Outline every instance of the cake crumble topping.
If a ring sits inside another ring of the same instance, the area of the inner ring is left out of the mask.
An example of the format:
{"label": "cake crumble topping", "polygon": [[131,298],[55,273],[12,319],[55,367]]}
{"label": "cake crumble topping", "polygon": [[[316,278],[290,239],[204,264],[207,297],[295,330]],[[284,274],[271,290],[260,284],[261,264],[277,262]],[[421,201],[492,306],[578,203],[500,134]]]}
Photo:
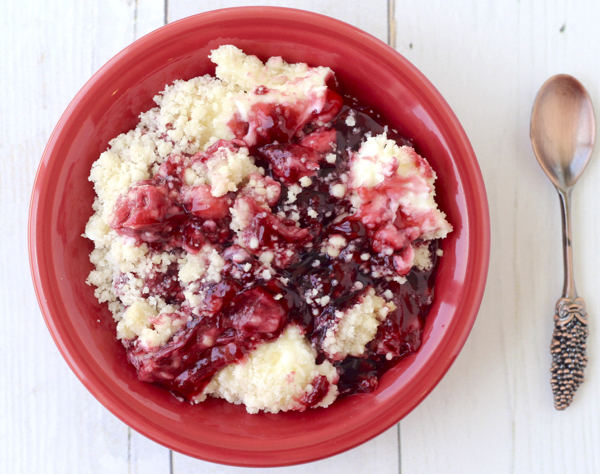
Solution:
{"label": "cake crumble topping", "polygon": [[334,73],[329,68],[287,63],[277,56],[264,63],[229,44],[212,51],[210,58],[216,65],[216,77],[203,76],[169,85],[155,99],[157,107],[141,114],[136,128],[113,139],[90,170],[97,197],[84,235],[96,244],[90,258],[95,267],[88,279],[99,301],[107,304],[117,323],[117,334],[141,380],[167,388],[177,397],[198,404],[210,396],[245,405],[249,413],[286,411],[329,406],[337,397],[372,391],[385,371],[403,357],[419,349],[422,327],[433,296],[436,262],[443,255],[438,243],[453,229],[435,203],[435,172],[404,138],[377,122],[364,106],[338,92]]}

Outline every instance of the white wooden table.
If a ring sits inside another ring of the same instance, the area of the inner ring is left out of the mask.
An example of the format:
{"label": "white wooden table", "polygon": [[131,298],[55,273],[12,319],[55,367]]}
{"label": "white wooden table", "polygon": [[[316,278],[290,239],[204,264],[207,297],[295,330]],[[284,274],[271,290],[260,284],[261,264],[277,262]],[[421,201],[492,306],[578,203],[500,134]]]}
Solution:
{"label": "white wooden table", "polygon": [[[562,413],[554,411],[549,384],[549,345],[554,305],[562,290],[562,269],[559,206],[556,193],[536,162],[529,141],[529,118],[534,95],[548,76],[565,71],[581,79],[600,111],[600,2],[589,0],[574,2],[554,0],[432,0],[425,2],[405,0],[275,0],[261,3],[302,8],[333,16],[362,28],[389,43],[416,65],[444,95],[465,127],[479,160],[488,191],[492,228],[492,249],[489,279],[480,314],[466,346],[445,378],[425,401],[396,426],[369,443],[341,455],[309,465],[271,470],[275,472],[356,473],[600,473],[600,300],[600,205],[600,156],[591,163],[574,193],[574,254],[579,294],[585,297],[590,315],[589,362],[585,380],[572,406]],[[103,408],[72,374],[53,343],[39,311],[30,279],[26,241],[27,216],[31,187],[43,148],[62,112],[86,80],[113,55],[139,37],[171,21],[211,9],[253,4],[234,0],[58,0],[6,0],[0,16],[0,86],[6,96],[0,103],[3,137],[0,143],[0,256],[0,299],[4,306],[0,326],[0,473],[33,473],[228,473],[252,471],[202,462],[170,451],[134,432]]]}

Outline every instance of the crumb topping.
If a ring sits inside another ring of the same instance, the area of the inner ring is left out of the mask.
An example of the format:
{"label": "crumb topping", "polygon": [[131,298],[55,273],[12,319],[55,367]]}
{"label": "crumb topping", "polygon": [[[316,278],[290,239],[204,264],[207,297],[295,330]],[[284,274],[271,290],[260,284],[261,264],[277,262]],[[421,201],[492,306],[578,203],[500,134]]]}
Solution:
{"label": "crumb topping", "polygon": [[276,412],[328,406],[338,397],[374,390],[382,373],[400,358],[418,349],[424,316],[432,300],[434,264],[443,253],[436,242],[453,229],[435,203],[435,172],[407,141],[374,120],[361,107],[336,92],[334,74],[329,68],[287,63],[277,56],[265,63],[229,44],[213,51],[209,57],[216,65],[216,77],[204,76],[167,85],[154,99],[158,106],[141,114],[136,128],[113,139],[89,172],[97,196],[84,235],[95,243],[90,258],[95,267],[87,279],[100,303],[106,303],[117,323],[117,333],[142,381],[159,384],[194,404],[210,396],[245,405],[248,412]]}

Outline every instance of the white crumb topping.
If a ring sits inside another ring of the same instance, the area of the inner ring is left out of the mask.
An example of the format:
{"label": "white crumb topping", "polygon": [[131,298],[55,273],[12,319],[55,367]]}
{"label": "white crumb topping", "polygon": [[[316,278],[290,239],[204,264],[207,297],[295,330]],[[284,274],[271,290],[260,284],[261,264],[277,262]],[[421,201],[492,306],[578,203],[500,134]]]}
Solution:
{"label": "white crumb topping", "polygon": [[240,88],[234,84],[221,81],[217,78],[204,76],[185,81],[175,81],[172,86],[167,86],[163,92],[154,98],[160,109],[154,109],[141,116],[141,124],[157,130],[158,134],[165,134],[173,144],[172,153],[184,153],[192,155],[204,149],[217,139],[224,139],[229,140],[234,138],[233,133],[227,124],[229,120],[235,113],[235,96],[241,93]]}
{"label": "white crumb topping", "polygon": [[149,249],[145,244],[137,246],[133,238],[118,238],[115,232],[111,230],[111,234],[115,237],[111,243],[107,257],[112,265],[118,269],[122,273],[134,272],[144,274],[146,274],[149,270],[150,263],[146,257]]}
{"label": "white crumb topping", "polygon": [[272,181],[269,183],[261,174],[251,174],[247,185],[245,191],[257,198],[261,202],[272,203],[276,202],[279,198],[281,191],[280,185],[276,184]]}
{"label": "white crumb topping", "polygon": [[[100,302],[107,302],[116,320],[121,318],[124,308],[145,295],[143,286],[138,284],[151,272],[166,272],[162,263],[158,269],[150,259],[147,244],[136,245],[135,239],[118,235],[108,224],[118,196],[125,194],[132,184],[155,176],[159,166],[171,155],[184,154],[192,155],[220,139],[231,140],[234,136],[227,124],[236,112],[235,96],[247,94],[239,85],[207,76],[184,81],[177,81],[154,98],[158,107],[141,114],[139,123],[134,130],[120,135],[109,143],[109,147],[92,166],[90,177],[97,195],[93,205],[95,213],[88,222],[84,235],[92,240],[96,246],[90,257],[96,268],[88,277],[88,283],[96,286],[95,294]],[[217,197],[236,189],[253,173],[259,171],[245,147],[235,152],[222,148],[197,169],[187,168],[183,174],[187,185],[210,184],[212,194]],[[182,277],[186,282],[201,271],[196,261],[183,268]],[[146,299],[150,305],[160,310],[166,304],[159,298],[153,297]],[[113,282],[117,277],[122,279],[120,300],[114,295]],[[173,254],[168,256],[169,264],[181,257]]]}
{"label": "white crumb topping", "polygon": [[251,214],[249,206],[245,200],[241,199],[236,199],[234,206],[230,210],[232,218],[230,225],[231,230],[238,233],[243,229],[247,227],[250,223],[251,218]]}
{"label": "white crumb topping", "polygon": [[213,51],[210,56],[211,60],[217,64],[216,76],[228,83],[236,84],[246,91],[250,91],[258,84],[274,89],[287,91],[291,84],[295,84],[294,92],[300,99],[303,93],[308,94],[313,88],[322,86],[332,73],[330,69],[325,67],[310,68],[306,63],[297,63],[293,64],[287,63],[280,57],[272,57],[264,64],[255,56],[246,54],[238,48],[232,45],[224,45]]}
{"label": "white crumb topping", "polygon": [[417,174],[419,170],[415,166],[411,156],[412,148],[405,146],[399,147],[395,141],[387,138],[387,134],[383,133],[380,135],[369,137],[361,146],[358,152],[352,156],[350,176],[351,186],[356,189],[362,186],[370,188],[377,186],[387,178],[391,177],[396,174],[403,176],[408,176]]}
{"label": "white crumb topping", "polygon": [[[384,181],[391,182],[396,176],[403,179],[402,193],[397,193],[390,205],[394,210],[400,208],[408,215],[414,216],[427,215],[427,219],[423,221],[421,238],[425,240],[444,238],[452,230],[452,226],[447,222],[445,214],[439,210],[437,204],[434,199],[435,195],[434,184],[436,177],[435,173],[424,158],[420,157],[411,147],[405,146],[400,147],[394,140],[388,139],[386,133],[375,136],[369,137],[361,146],[358,152],[352,154],[350,161],[350,186],[354,191],[361,187],[368,188],[374,188],[381,185]],[[363,204],[355,191],[350,198],[354,207],[358,208]]]}
{"label": "white crumb topping", "polygon": [[[120,320],[125,306],[129,306],[142,297],[144,288],[143,279],[151,273],[162,273],[166,272],[170,264],[177,261],[177,255],[168,252],[156,253],[151,256],[146,244],[136,245],[135,239],[120,236],[111,228],[107,233],[95,241],[97,247],[90,255],[90,261],[95,265],[95,269],[88,275],[87,283],[96,286],[95,295],[100,302],[107,302],[116,321]],[[84,235],[89,237],[95,231],[94,227],[99,218],[96,214],[89,222]],[[166,304],[159,298],[148,299],[149,304],[160,311]],[[120,302],[114,293],[113,282],[117,278],[121,280]]]}
{"label": "white crumb topping", "polygon": [[346,186],[343,184],[340,183],[336,184],[331,187],[330,194],[335,197],[340,199],[344,197],[346,193]]}
{"label": "white crumb topping", "polygon": [[221,282],[221,275],[225,261],[211,245],[206,245],[196,254],[185,253],[179,261],[179,280],[185,285],[203,278],[207,281],[214,282]]}
{"label": "white crumb topping", "polygon": [[259,261],[265,265],[270,265],[272,262],[274,258],[274,253],[271,251],[264,251],[259,257]]}
{"label": "white crumb topping", "polygon": [[206,270],[206,260],[203,255],[199,254],[197,255],[189,254],[185,254],[180,261],[179,273],[178,274],[180,281],[184,284],[188,284],[203,277]]}
{"label": "white crumb topping", "polygon": [[331,404],[337,396],[338,373],[332,364],[326,360],[320,365],[316,364],[316,351],[312,348],[296,325],[290,325],[278,339],[272,342],[262,344],[243,362],[229,365],[220,371],[208,385],[198,401],[202,401],[207,395],[223,398],[232,403],[245,405],[248,413],[256,413],[260,410],[273,413],[292,410],[301,410],[305,408],[300,401],[305,394],[312,391],[315,378],[322,375],[326,376],[331,385],[327,394],[316,406],[325,407]]}
{"label": "white crumb topping", "polygon": [[263,270],[262,275],[263,279],[267,280],[267,281],[271,279],[272,276],[270,271],[266,269],[267,270]]}
{"label": "white crumb topping", "polygon": [[[265,93],[258,96],[254,94],[238,94],[235,99],[236,112],[242,120],[248,121],[252,107],[258,100],[267,103],[291,104],[304,103],[309,104],[302,111],[298,119],[301,124],[312,114],[321,112],[325,104],[325,96],[327,89],[326,82],[333,74],[329,68],[323,67],[310,67],[304,63],[290,64],[283,61],[281,57],[272,57],[264,64],[255,56],[247,55],[235,46],[227,45],[219,48],[211,53],[211,60],[217,64],[216,71],[216,76],[223,81],[230,84],[235,84],[244,91],[251,92],[259,85],[266,88]],[[257,130],[251,125],[244,139],[248,145],[252,145],[256,142]]]}
{"label": "white crumb topping", "polygon": [[417,269],[425,271],[429,271],[433,266],[433,262],[431,252],[428,245],[415,245],[414,250],[414,257],[413,264]]}
{"label": "white crumb topping", "polygon": [[120,339],[134,339],[139,336],[138,343],[148,349],[158,348],[162,345],[183,326],[185,319],[179,317],[172,306],[167,306],[162,310],[160,314],[151,306],[146,302],[142,300],[138,300],[131,305],[125,312],[122,319],[117,326],[117,337]]}
{"label": "white crumb topping", "polygon": [[288,194],[286,202],[286,204],[292,204],[296,201],[297,197],[297,195],[301,193],[302,191],[302,187],[296,184],[292,184],[288,189]]}
{"label": "white crumb topping", "polygon": [[338,234],[334,234],[327,240],[325,250],[328,255],[333,258],[338,257],[343,249],[347,246],[348,242],[343,236]]}
{"label": "white crumb topping", "polygon": [[331,299],[330,300],[330,296],[326,295],[321,298],[316,300],[319,305],[324,306],[328,305]]}
{"label": "white crumb topping", "polygon": [[207,161],[197,161],[193,163],[191,167],[186,170],[185,178],[188,185],[195,186],[203,184],[207,184],[211,185],[211,194],[216,197],[220,197],[230,192],[234,192],[238,190],[238,186],[242,185],[251,174],[258,172],[258,168],[255,166],[253,157],[249,156],[249,150],[245,147],[241,147],[237,152],[225,147],[220,147]]}
{"label": "white crumb topping", "polygon": [[92,207],[104,223],[108,223],[108,217],[119,195],[125,193],[130,185],[138,181],[150,178],[154,165],[161,162],[164,157],[160,154],[159,149],[164,141],[153,131],[145,133],[144,128],[139,126],[135,130],[120,135],[111,141],[109,150],[101,154],[99,159],[93,164],[89,179],[93,182],[97,197]]}
{"label": "white crumb topping", "polygon": [[312,183],[312,179],[307,176],[302,176],[299,181],[301,186],[303,187],[307,187],[311,185]]}
{"label": "white crumb topping", "polygon": [[326,163],[333,164],[336,162],[337,158],[336,154],[332,153],[330,153],[325,156]]}
{"label": "white crumb topping", "polygon": [[[302,212],[316,220],[322,207],[297,202],[302,190],[313,185],[313,179],[305,176],[287,188],[258,166],[249,151],[259,142],[262,129],[251,119],[258,103],[293,106],[300,124],[321,113],[326,102],[327,82],[333,73],[329,68],[286,63],[278,56],[263,62],[231,45],[214,50],[210,57],[216,65],[216,77],[205,76],[174,82],[153,98],[158,106],[141,114],[136,128],[113,139],[92,167],[89,179],[95,187],[94,214],[86,225],[84,236],[93,241],[95,247],[89,258],[95,267],[86,282],[94,286],[98,302],[106,302],[117,323],[117,338],[151,354],[167,343],[185,324],[212,311],[206,296],[225,276],[245,282],[247,278],[289,283],[276,269],[285,268],[296,254],[275,234],[272,252],[248,231],[254,218],[267,218],[272,211],[294,231],[306,220]],[[244,360],[221,369],[194,402],[203,401],[208,395],[245,405],[249,413],[303,410],[308,406],[301,401],[316,389],[313,383],[325,376],[330,384],[328,392],[316,407],[327,407],[338,396],[338,373],[332,362],[351,356],[360,356],[376,334],[379,325],[395,307],[391,290],[378,297],[373,288],[356,281],[352,290],[363,292],[354,306],[344,311],[336,311],[334,324],[326,332],[322,347],[329,360],[316,364],[317,353],[299,327],[290,323],[278,339],[258,346]],[[356,211],[362,206],[358,188],[376,188],[393,177],[411,178],[416,184],[392,205],[394,213],[401,206],[412,212],[434,212],[434,216],[421,239],[444,237],[451,228],[433,200],[435,175],[411,147],[399,147],[384,134],[366,139],[358,152],[350,152],[349,170],[325,182],[333,198],[350,200]],[[197,213],[191,236],[187,232],[159,251],[163,235],[143,234],[148,243],[117,233],[133,235],[156,223],[138,222],[135,212],[157,199],[165,204],[167,218],[180,227],[178,212]],[[129,192],[136,182],[152,179],[166,190],[164,196],[143,195],[128,212],[128,233],[114,223],[120,215],[114,208],[120,197],[138,196]],[[332,258],[356,259],[361,250],[341,235],[330,235],[319,249]],[[433,260],[427,245],[411,244],[402,262],[430,270]],[[207,244],[216,240],[207,237],[229,211],[231,219],[230,228],[234,233],[232,245]],[[315,316],[332,303],[332,297],[314,288],[304,296]],[[196,188],[199,200],[172,203],[172,194]],[[251,123],[244,138],[236,137],[228,124],[233,120]],[[212,195],[216,218],[201,213],[202,198]],[[356,127],[356,116],[351,112],[345,120],[347,127]],[[328,164],[336,164],[336,153],[323,153]],[[290,299],[285,291],[274,295],[273,300]],[[216,342],[212,335],[204,335],[207,348]],[[315,268],[326,264],[327,258],[312,260]],[[345,211],[334,219],[338,222],[352,214]],[[371,253],[361,253],[363,263],[371,259]],[[282,192],[288,196],[277,212]],[[392,279],[404,284],[405,277],[397,275]],[[165,178],[165,169],[176,168]],[[292,132],[301,137],[303,128]],[[326,124],[310,122],[321,128]],[[333,213],[323,211],[328,219]],[[308,248],[316,243],[301,244]]]}
{"label": "white crumb topping", "polygon": [[199,309],[203,303],[205,296],[205,292],[200,291],[200,284],[197,280],[192,282],[183,290],[183,294],[186,301],[192,309],[193,314],[199,314]]}
{"label": "white crumb topping", "polygon": [[383,297],[388,301],[392,299],[394,295],[392,291],[388,289],[383,293]]}
{"label": "white crumb topping", "polygon": [[221,276],[222,272],[225,262],[219,253],[213,248],[208,257],[209,262],[209,266],[207,272],[206,277],[208,281],[217,282],[217,283],[221,281]]}
{"label": "white crumb topping", "polygon": [[364,353],[366,344],[370,342],[376,335],[379,324],[384,321],[390,311],[395,310],[395,306],[392,302],[387,303],[384,299],[376,295],[373,288],[369,287],[361,296],[356,304],[346,311],[335,311],[335,324],[327,330],[323,343],[323,349],[331,360],[341,360],[348,356],[360,356]]}

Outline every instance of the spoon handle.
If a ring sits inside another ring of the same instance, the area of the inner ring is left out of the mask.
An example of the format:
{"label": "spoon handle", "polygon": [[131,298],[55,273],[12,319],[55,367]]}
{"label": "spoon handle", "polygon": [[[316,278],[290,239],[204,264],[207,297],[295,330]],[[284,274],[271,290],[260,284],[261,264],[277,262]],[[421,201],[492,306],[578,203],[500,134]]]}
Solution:
{"label": "spoon handle", "polygon": [[564,297],[558,300],[554,317],[555,325],[552,340],[550,347],[553,361],[551,367],[551,385],[554,396],[554,402],[556,410],[563,410],[569,406],[573,398],[575,392],[584,380],[583,371],[587,364],[588,358],[586,354],[586,340],[589,334],[586,308],[584,300],[580,297],[573,299]]}
{"label": "spoon handle", "polygon": [[563,255],[565,276],[563,291],[563,297],[557,301],[554,319],[555,325],[550,348],[552,356],[551,375],[551,386],[553,391],[555,408],[562,411],[569,406],[573,398],[575,392],[584,380],[583,371],[587,364],[588,358],[586,354],[586,340],[589,334],[586,307],[583,298],[577,296],[574,279],[573,267],[570,205],[571,189],[565,191],[558,189],[561,204],[563,231]]}

